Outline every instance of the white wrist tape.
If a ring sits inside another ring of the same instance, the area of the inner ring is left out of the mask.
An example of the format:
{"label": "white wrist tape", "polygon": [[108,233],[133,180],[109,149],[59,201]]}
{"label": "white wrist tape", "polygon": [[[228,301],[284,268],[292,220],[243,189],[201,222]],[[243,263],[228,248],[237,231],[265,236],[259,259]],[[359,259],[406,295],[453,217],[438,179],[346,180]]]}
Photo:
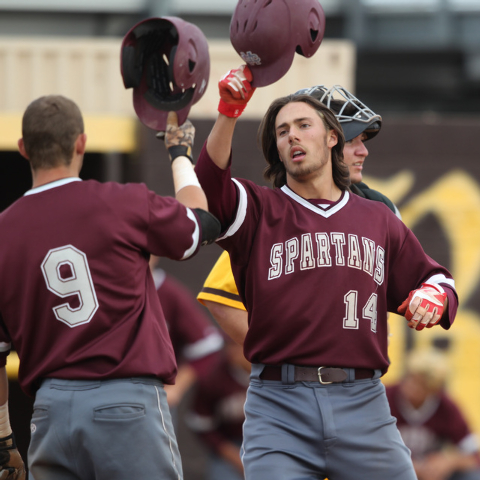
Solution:
{"label": "white wrist tape", "polygon": [[0,406],[0,438],[6,437],[12,433],[11,427],[10,425],[8,407],[8,403],[7,401],[4,405]]}
{"label": "white wrist tape", "polygon": [[175,158],[172,164],[172,171],[175,191],[175,195],[178,191],[187,186],[196,186],[201,188],[198,179],[194,170],[194,166],[188,158],[184,156],[180,156]]}

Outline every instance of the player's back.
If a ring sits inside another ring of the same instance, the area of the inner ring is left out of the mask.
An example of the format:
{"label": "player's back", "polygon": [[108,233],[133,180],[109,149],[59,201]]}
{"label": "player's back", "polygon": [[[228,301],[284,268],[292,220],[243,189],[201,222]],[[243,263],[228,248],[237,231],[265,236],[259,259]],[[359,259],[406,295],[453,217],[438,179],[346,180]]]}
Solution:
{"label": "player's back", "polygon": [[144,185],[70,181],[65,184],[61,181],[29,192],[0,215],[0,272],[0,314],[21,360],[19,380],[28,389],[36,377],[93,378],[156,375],[170,382],[176,370],[170,343],[148,264],[148,252],[181,260],[191,246],[195,224],[186,214],[186,209],[172,198],[164,198],[150,193]]}

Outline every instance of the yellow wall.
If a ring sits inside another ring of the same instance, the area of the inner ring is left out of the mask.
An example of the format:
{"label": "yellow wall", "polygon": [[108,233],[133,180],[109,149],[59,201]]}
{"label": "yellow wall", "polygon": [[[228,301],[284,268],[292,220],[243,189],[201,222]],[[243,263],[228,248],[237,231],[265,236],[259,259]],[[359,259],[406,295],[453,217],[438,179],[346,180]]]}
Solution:
{"label": "yellow wall", "polygon": [[[135,150],[136,144],[136,129],[138,122],[136,118],[129,116],[122,116],[94,114],[84,114],[85,130],[87,133],[87,151],[99,153],[107,153],[111,152],[126,153],[131,153]],[[17,142],[21,135],[21,128],[22,114],[18,113],[2,113],[0,117],[0,151],[17,151]]]}
{"label": "yellow wall", "polygon": [[[480,312],[469,310],[466,305],[478,288],[480,279],[480,185],[469,173],[460,169],[452,169],[439,178],[425,190],[416,192],[400,209],[404,223],[412,229],[427,215],[434,215],[441,226],[449,243],[451,263],[450,269],[455,281],[460,303],[456,319],[450,330],[446,331],[439,327],[424,330],[420,332],[412,331],[414,347],[430,346],[434,340],[448,338],[451,346],[446,352],[451,369],[447,388],[452,397],[457,400],[476,432],[480,432]],[[394,382],[402,375],[403,361],[406,349],[406,337],[405,318],[392,314],[389,319],[391,333],[389,353],[392,367],[384,378],[385,385]],[[412,190],[415,175],[410,171],[402,171],[387,180],[381,180],[370,177],[365,178],[366,183],[372,188],[388,194],[389,198],[397,204]]]}

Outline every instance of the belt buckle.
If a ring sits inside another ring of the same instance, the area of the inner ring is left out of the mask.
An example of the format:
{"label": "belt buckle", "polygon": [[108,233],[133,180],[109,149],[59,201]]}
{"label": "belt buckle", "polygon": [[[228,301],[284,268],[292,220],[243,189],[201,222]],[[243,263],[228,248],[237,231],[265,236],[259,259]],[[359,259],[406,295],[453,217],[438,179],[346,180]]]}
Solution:
{"label": "belt buckle", "polygon": [[322,368],[327,368],[324,366],[322,366],[318,368],[318,374],[319,382],[324,385],[331,384],[334,382],[326,382],[322,380],[321,373]]}

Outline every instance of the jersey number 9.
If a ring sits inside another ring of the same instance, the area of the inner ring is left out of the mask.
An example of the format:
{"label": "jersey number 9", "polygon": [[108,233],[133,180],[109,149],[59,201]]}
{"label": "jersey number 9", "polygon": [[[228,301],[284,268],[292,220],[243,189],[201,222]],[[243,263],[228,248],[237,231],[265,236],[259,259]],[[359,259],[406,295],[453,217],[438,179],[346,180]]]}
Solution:
{"label": "jersey number 9", "polygon": [[90,322],[98,307],[98,303],[86,255],[81,251],[71,245],[66,245],[49,251],[42,262],[41,268],[48,289],[56,295],[62,298],[74,295],[78,296],[79,306],[73,309],[68,302],[52,308],[57,319],[70,327],[75,327]]}

